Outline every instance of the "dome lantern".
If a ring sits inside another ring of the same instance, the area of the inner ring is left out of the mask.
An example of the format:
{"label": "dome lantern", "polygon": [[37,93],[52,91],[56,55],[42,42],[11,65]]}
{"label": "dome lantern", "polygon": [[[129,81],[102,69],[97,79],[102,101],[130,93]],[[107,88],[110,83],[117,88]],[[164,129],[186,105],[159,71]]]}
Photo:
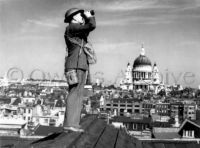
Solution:
{"label": "dome lantern", "polygon": [[140,55],[145,56],[145,51],[143,43],[141,47]]}

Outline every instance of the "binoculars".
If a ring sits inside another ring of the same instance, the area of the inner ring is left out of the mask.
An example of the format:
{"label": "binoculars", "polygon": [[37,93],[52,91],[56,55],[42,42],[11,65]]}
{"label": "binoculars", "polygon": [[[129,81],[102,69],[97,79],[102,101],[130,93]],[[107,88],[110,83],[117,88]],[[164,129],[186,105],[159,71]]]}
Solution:
{"label": "binoculars", "polygon": [[[95,15],[95,11],[93,10],[89,10],[91,11],[86,11],[89,12],[93,17]],[[83,18],[87,18],[83,12],[81,15]]]}
{"label": "binoculars", "polygon": [[91,15],[95,15],[95,11],[93,10],[91,10],[89,11]]}

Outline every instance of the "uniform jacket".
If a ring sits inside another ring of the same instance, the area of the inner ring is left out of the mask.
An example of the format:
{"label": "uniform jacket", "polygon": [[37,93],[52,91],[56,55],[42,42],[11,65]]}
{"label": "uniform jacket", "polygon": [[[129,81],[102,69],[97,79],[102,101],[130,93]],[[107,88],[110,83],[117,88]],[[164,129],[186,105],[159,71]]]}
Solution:
{"label": "uniform jacket", "polygon": [[84,51],[82,50],[80,55],[80,46],[71,42],[68,37],[72,38],[79,42],[79,44],[81,44],[83,39],[83,46],[86,42],[87,44],[87,38],[90,32],[95,29],[96,25],[95,18],[93,17],[89,17],[91,18],[87,18],[84,25],[83,25],[76,23],[71,23],[66,27],[65,36],[65,40],[67,47],[68,56],[66,57],[65,64],[65,72],[69,70],[70,69],[79,69],[88,70],[89,68],[89,64],[88,64],[86,55]]}

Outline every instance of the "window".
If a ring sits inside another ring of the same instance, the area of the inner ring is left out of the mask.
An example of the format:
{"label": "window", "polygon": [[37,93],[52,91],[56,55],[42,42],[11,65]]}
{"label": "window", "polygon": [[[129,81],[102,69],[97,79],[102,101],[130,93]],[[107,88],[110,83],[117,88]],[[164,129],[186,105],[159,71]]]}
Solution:
{"label": "window", "polygon": [[183,130],[183,137],[192,138],[194,138],[194,130]]}
{"label": "window", "polygon": [[137,127],[136,123],[133,123],[133,129],[136,129]]}
{"label": "window", "polygon": [[48,119],[44,119],[44,123],[48,123]]}
{"label": "window", "polygon": [[139,109],[135,109],[135,113],[139,113],[140,112]]}

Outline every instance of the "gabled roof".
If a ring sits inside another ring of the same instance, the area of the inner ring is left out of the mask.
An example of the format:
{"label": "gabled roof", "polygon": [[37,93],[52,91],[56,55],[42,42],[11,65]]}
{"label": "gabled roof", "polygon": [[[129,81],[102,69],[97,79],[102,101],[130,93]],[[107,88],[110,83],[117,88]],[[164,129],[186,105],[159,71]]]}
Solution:
{"label": "gabled roof", "polygon": [[186,119],[185,119],[183,123],[181,125],[178,132],[179,133],[182,129],[186,123],[189,123],[199,128],[200,130],[200,120],[193,121]]}
{"label": "gabled roof", "polygon": [[20,98],[16,98],[12,104],[12,105],[16,105],[17,106],[20,102],[21,104],[21,99]]}

